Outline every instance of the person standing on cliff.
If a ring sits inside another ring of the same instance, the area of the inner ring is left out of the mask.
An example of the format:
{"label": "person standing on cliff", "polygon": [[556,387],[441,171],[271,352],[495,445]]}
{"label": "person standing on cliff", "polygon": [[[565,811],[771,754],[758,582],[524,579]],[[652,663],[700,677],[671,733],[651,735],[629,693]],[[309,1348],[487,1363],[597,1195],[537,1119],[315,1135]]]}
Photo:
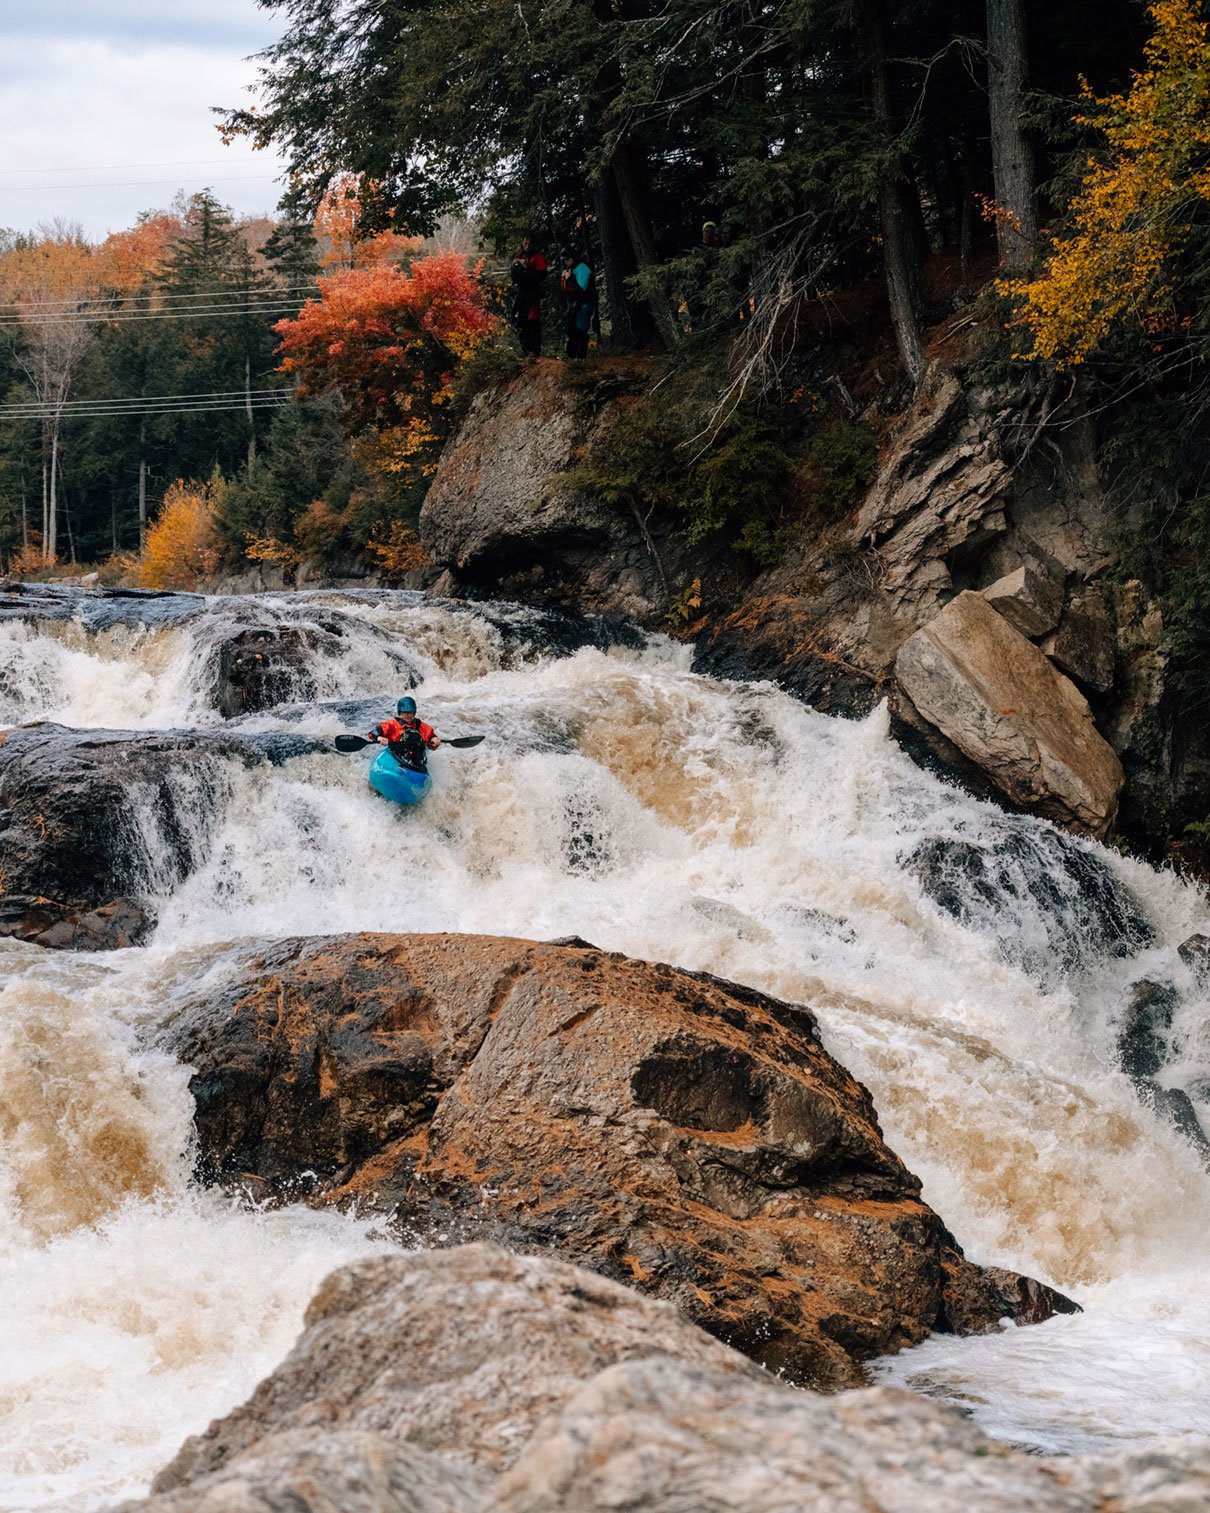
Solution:
{"label": "person standing on cliff", "polygon": [[369,732],[366,738],[372,745],[385,742],[391,755],[402,766],[421,773],[427,770],[427,752],[438,748],[442,744],[433,727],[418,719],[416,700],[410,696],[403,696],[397,703],[396,718],[383,720]]}
{"label": "person standing on cliff", "polygon": [[527,235],[515,256],[509,273],[513,286],[513,322],[524,355],[538,357],[541,352],[541,299],[547,271],[547,262],[532,236]]}
{"label": "person standing on cliff", "polygon": [[574,248],[566,245],[562,250],[563,271],[561,275],[561,289],[567,302],[566,333],[567,337],[566,356],[573,360],[585,360],[588,351],[589,333],[597,306],[597,296],[594,276],[588,262],[578,258]]}

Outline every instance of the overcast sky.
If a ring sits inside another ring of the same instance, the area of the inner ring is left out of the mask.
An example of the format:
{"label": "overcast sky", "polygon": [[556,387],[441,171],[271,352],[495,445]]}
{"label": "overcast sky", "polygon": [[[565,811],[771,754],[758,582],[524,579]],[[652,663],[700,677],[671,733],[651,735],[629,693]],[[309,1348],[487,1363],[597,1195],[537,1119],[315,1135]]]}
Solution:
{"label": "overcast sky", "polygon": [[257,66],[248,57],[277,38],[282,16],[261,10],[253,0],[0,0],[0,225],[25,230],[58,216],[79,222],[96,238],[133,223],[139,211],[166,206],[180,187],[192,192],[206,185],[240,214],[273,210],[279,196],[278,161],[266,153],[253,154],[243,142],[223,148],[209,107],[248,104]]}

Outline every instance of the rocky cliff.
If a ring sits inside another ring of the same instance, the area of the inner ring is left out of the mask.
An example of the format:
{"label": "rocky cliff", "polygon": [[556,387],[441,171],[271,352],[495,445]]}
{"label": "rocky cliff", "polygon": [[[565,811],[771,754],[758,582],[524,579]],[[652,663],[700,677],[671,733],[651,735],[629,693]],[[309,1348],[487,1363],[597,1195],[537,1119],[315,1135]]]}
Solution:
{"label": "rocky cliff", "polygon": [[689,551],[672,519],[642,519],[570,482],[616,417],[618,397],[608,383],[570,382],[551,363],[506,387],[481,393],[442,461],[422,521],[426,544],[453,592],[486,590],[614,609],[658,625],[678,589],[700,578],[706,614],[694,627],[697,670],[727,677],[770,677],[826,712],[860,714],[887,697],[904,744],[972,788],[1081,832],[1102,837],[1117,829],[1138,845],[1155,847],[1210,812],[1210,744],[1183,714],[1168,676],[1163,617],[1136,582],[1124,581],[1118,555],[1132,518],[1102,479],[1091,422],[1050,425],[1055,397],[1036,383],[1000,388],[982,383],[968,356],[935,362],[907,411],[883,427],[877,474],[856,511],[826,531],[792,528],[783,562],[769,571],[723,569],[716,555]]}

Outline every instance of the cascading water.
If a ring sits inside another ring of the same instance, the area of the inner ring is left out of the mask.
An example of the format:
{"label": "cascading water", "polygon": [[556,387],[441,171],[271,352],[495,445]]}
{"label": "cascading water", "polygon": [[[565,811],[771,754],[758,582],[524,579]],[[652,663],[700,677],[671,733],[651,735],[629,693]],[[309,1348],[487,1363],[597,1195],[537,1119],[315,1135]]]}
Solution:
{"label": "cascading water", "polygon": [[64,956],[10,943],[0,956],[0,1244],[10,1332],[0,1343],[0,1407],[14,1423],[0,1452],[0,1507],[91,1507],[138,1487],[188,1433],[243,1395],[285,1349],[318,1277],[346,1256],[386,1242],[356,1219],[295,1209],[256,1214],[191,1186],[186,1071],[145,1051],[139,1030],[233,938],[367,929],[484,931],[542,938],[575,933],[604,946],[726,976],[816,1007],[829,1046],[872,1090],[887,1134],[972,1258],[1042,1276],[1085,1304],[1084,1314],[974,1340],[937,1338],[876,1368],[881,1377],[960,1400],[991,1433],[1038,1447],[1078,1450],[1122,1438],[1210,1430],[1210,1286],[1199,1258],[1210,1215],[1210,1184],[1200,1151],[1120,1068],[1117,1041],[1132,982],[1170,984],[1174,1008],[1157,1078],[1210,1127],[1210,990],[1176,948],[1210,923],[1204,899],[1178,879],[977,802],[914,768],[889,739],[883,713],[857,724],[824,719],[769,686],[724,686],[689,673],[687,652],[659,638],[609,649],[604,629],[543,648],[552,628],[526,611],[440,607],[408,594],[278,596],[249,602],[172,600],[157,624],[88,622],[87,614],[0,623],[0,697],[9,719],[142,728],[220,723],[205,670],[233,626],[314,627],[302,699],[228,723],[237,732],[329,738],[387,713],[399,688],[415,682],[423,713],[445,734],[487,733],[482,747],[434,754],[434,792],[418,811],[391,810],[366,785],[366,756],[299,749],[273,766],[217,757],[223,776],[174,791],[174,805],[191,811],[188,868],[155,863],[162,840],[150,799],[133,805],[159,922],[149,946],[102,957]]}

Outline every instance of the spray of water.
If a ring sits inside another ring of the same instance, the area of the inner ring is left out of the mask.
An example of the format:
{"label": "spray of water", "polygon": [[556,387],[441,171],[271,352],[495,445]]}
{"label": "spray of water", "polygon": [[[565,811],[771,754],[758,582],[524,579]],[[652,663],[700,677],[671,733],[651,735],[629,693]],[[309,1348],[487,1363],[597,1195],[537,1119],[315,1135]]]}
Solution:
{"label": "spray of water", "polygon": [[[310,598],[270,606],[284,620],[345,614],[339,657],[317,650],[310,698],[243,723],[326,737],[391,705],[404,667],[413,669],[424,714],[444,733],[486,733],[482,747],[433,756],[434,792],[416,812],[387,807],[366,785],[364,755],[304,754],[276,767],[229,764],[223,780],[181,798],[197,810],[190,875],[154,868],[155,828],[146,827],[144,886],[160,916],[152,946],[100,963],[27,952],[1,1003],[0,1088],[18,1090],[29,1111],[2,1174],[4,1263],[28,1331],[71,1342],[95,1326],[147,1419],[120,1452],[106,1385],[25,1339],[36,1373],[0,1379],[26,1406],[19,1460],[9,1470],[29,1502],[144,1477],[180,1435],[239,1394],[283,1346],[316,1277],[338,1256],[378,1242],[351,1220],[290,1210],[271,1216],[231,1211],[188,1184],[188,1102],[180,1067],[140,1057],[132,1029],[231,938],[367,929],[484,931],[544,938],[574,932],[604,946],[728,976],[816,1007],[830,1048],[872,1089],[887,1133],[972,1257],[1045,1277],[1085,1303],[1084,1315],[974,1341],[938,1339],[878,1367],[882,1376],[960,1399],[991,1431],[1023,1443],[1070,1450],[1123,1437],[1210,1429],[1210,1284],[1194,1265],[1210,1216],[1210,1184],[1197,1151],[1145,1101],[1119,1067],[1115,1045],[1131,982],[1145,976],[1171,983],[1178,999],[1160,1080],[1185,1090],[1210,1125],[1207,993],[1175,948],[1210,920],[1203,898],[1180,881],[974,801],[913,768],[888,738],[884,714],[855,724],[822,719],[770,687],[727,687],[691,675],[684,649],[665,643],[547,658],[502,635],[498,622],[387,596],[348,603]],[[28,659],[15,677],[25,719],[51,713],[78,725],[142,667],[156,638],[176,637],[174,657],[194,667],[224,608],[132,638],[122,658],[80,636],[89,671],[75,686],[33,676],[76,631],[0,628]],[[66,1149],[87,1149],[88,1177],[55,1178]],[[182,1236],[217,1234],[212,1248]]]}

